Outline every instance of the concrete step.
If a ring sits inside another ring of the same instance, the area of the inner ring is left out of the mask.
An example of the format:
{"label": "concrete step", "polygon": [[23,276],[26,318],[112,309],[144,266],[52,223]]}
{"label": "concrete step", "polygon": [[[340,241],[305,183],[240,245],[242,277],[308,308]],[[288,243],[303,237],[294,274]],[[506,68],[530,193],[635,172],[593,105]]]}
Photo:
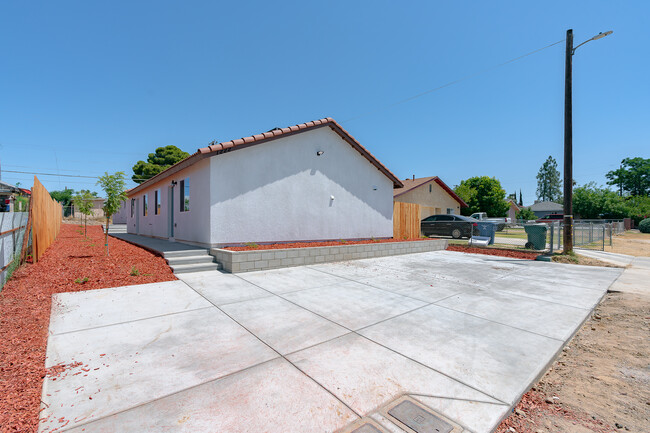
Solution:
{"label": "concrete step", "polygon": [[200,255],[209,255],[207,249],[189,249],[187,250],[183,250],[169,251],[163,252],[163,256],[168,259],[179,257],[195,256]]}
{"label": "concrete step", "polygon": [[170,266],[175,274],[185,273],[206,271],[215,270],[221,270],[221,264],[217,263],[191,263],[193,264],[188,264],[170,265]]}
{"label": "concrete step", "polygon": [[175,265],[197,263],[214,263],[214,257],[210,255],[206,254],[202,254],[200,255],[185,256],[173,257],[165,257],[169,265]]}

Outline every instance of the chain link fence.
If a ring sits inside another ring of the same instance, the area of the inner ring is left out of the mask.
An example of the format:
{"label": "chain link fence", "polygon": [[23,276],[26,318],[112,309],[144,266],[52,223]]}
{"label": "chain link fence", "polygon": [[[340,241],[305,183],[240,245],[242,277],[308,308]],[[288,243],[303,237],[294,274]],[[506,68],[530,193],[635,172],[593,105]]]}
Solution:
{"label": "chain link fence", "polygon": [[28,218],[28,212],[0,212],[0,291],[19,263],[21,251]]}
{"label": "chain link fence", "polygon": [[[493,247],[519,250],[536,251],[542,253],[550,253],[562,251],[563,247],[564,226],[562,221],[546,223],[537,223],[533,221],[517,221],[517,222],[505,225],[493,225],[492,233],[485,229],[485,223],[479,223],[479,227],[474,227],[473,238],[461,242],[473,245],[487,245]],[[613,237],[626,231],[623,220],[575,220],[574,224],[573,237],[573,247],[580,248],[602,250],[613,244]],[[479,236],[479,242],[475,236]]]}

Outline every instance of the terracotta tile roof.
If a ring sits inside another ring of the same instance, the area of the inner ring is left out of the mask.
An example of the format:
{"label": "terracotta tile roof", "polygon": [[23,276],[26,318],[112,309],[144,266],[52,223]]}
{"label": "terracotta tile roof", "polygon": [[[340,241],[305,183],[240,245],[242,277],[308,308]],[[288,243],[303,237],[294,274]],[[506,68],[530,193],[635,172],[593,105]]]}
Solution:
{"label": "terracotta tile roof", "polygon": [[416,188],[427,184],[432,181],[436,183],[441,187],[453,198],[459,203],[461,207],[468,207],[468,205],[446,184],[437,176],[431,176],[433,177],[428,177],[413,179],[408,179],[401,181],[404,185],[404,189],[395,190],[393,191],[394,195],[394,199]]}
{"label": "terracotta tile roof", "polygon": [[137,192],[162,179],[190,166],[201,159],[267,142],[320,127],[329,127],[363,156],[387,177],[393,181],[394,188],[402,188],[403,183],[342,127],[333,119],[329,117],[284,128],[276,128],[263,133],[211,145],[197,150],[194,154],[172,166],[148,180],[128,191],[129,195]]}

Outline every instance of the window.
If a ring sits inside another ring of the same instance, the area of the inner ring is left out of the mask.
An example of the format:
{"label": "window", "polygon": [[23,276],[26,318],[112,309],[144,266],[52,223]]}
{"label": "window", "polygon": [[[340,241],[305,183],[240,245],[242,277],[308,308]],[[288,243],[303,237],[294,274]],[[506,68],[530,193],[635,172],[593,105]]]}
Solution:
{"label": "window", "polygon": [[441,215],[442,216],[438,216],[438,221],[453,221],[454,219],[454,217],[453,216]]}
{"label": "window", "polygon": [[143,216],[147,216],[148,214],[148,198],[147,194],[144,194],[143,197]]}
{"label": "window", "polygon": [[424,219],[424,221],[430,222],[435,221],[436,221],[438,217],[434,215],[435,216],[430,216]]}
{"label": "window", "polygon": [[432,186],[433,185],[429,184],[429,191],[431,194],[432,190]]}
{"label": "window", "polygon": [[154,201],[155,199],[154,206],[154,214],[156,215],[160,214],[161,203],[160,200],[160,190],[158,189],[159,190],[155,190],[155,194]]}
{"label": "window", "polygon": [[447,214],[454,214],[455,212],[453,208],[447,208]]}
{"label": "window", "polygon": [[180,211],[185,212],[190,210],[190,181],[188,177],[180,181]]}
{"label": "window", "polygon": [[130,210],[131,217],[132,219],[135,215],[135,198],[131,199],[131,212]]}

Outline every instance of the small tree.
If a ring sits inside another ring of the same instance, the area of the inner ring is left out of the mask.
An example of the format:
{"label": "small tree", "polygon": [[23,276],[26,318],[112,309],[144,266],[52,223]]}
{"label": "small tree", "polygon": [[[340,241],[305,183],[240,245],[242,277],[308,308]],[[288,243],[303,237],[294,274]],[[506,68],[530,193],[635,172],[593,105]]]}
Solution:
{"label": "small tree", "polygon": [[84,236],[87,236],[87,217],[92,214],[93,202],[93,194],[87,190],[82,190],[73,196],[73,201],[75,206],[83,216],[84,228]]}
{"label": "small tree", "polygon": [[516,219],[519,220],[524,220],[526,221],[533,220],[537,219],[537,217],[533,211],[528,208],[522,208],[520,211],[516,212]]}
{"label": "small tree", "polygon": [[125,179],[125,173],[120,171],[112,175],[105,172],[105,174],[99,178],[97,184],[104,190],[106,198],[103,207],[106,218],[105,237],[106,254],[109,255],[108,244],[108,232],[110,219],[112,215],[119,211],[122,202],[126,200],[127,196],[125,190],[126,186]]}

